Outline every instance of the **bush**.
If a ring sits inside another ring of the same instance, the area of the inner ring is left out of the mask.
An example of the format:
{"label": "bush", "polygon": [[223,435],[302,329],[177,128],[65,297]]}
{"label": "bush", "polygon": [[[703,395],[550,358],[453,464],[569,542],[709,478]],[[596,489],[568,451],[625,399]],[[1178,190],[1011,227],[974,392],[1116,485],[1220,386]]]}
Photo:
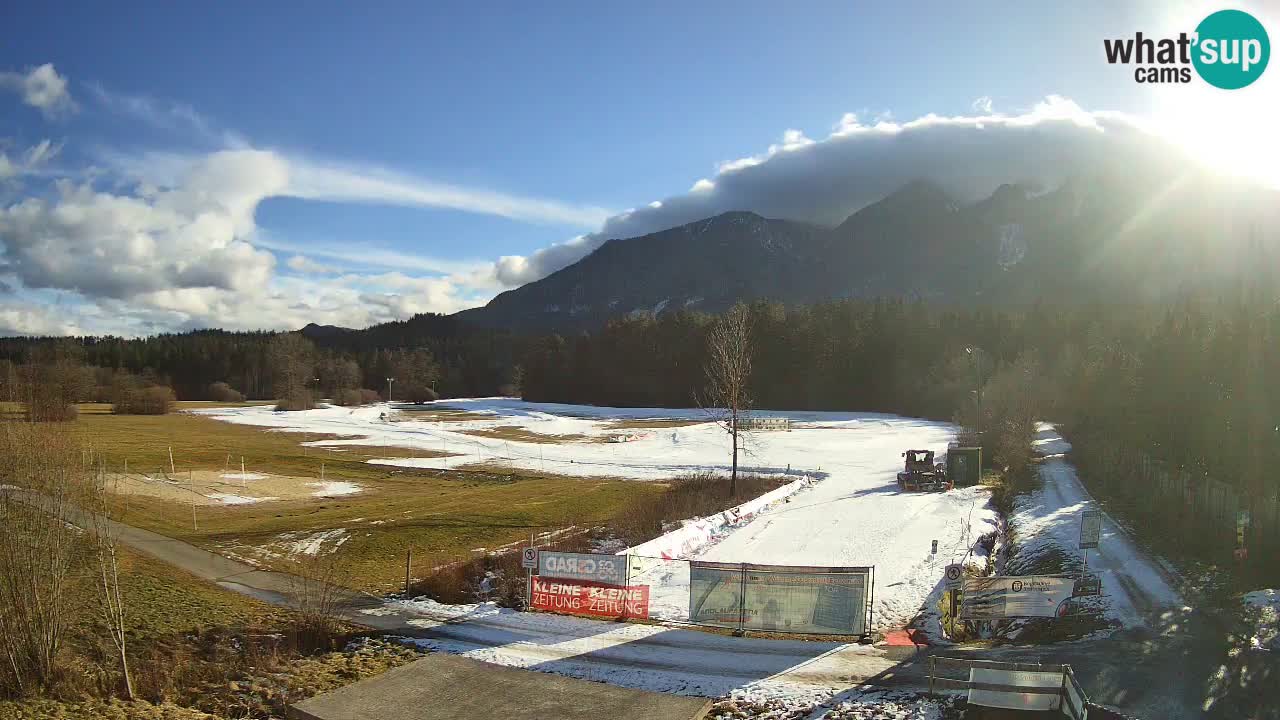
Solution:
{"label": "bush", "polygon": [[208,391],[209,398],[214,401],[223,402],[244,402],[244,395],[233,388],[227,382],[215,382],[210,385]]}
{"label": "bush", "polygon": [[172,412],[174,403],[176,399],[172,389],[164,386],[151,386],[146,388],[136,389],[129,389],[122,392],[113,405],[113,413],[118,414],[147,415],[163,415]]}
{"label": "bush", "polygon": [[375,391],[368,389],[360,389],[348,388],[336,392],[334,399],[335,404],[342,406],[353,406],[373,404],[380,401],[380,395]]}
{"label": "bush", "polygon": [[314,408],[314,403],[309,392],[305,391],[301,391],[291,396],[279,400],[274,409],[277,411],[294,411],[309,410]]}

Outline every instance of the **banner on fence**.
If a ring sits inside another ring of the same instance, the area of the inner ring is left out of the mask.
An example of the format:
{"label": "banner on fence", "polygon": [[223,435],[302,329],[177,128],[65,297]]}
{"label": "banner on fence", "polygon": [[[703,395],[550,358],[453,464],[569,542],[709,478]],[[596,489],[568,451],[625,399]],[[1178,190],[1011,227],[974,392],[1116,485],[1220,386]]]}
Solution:
{"label": "banner on fence", "polygon": [[972,705],[1017,710],[1040,711],[1055,710],[1060,708],[1064,676],[1063,671],[1022,671],[974,667],[970,669],[970,688],[968,694],[968,703]]}
{"label": "banner on fence", "polygon": [[626,556],[580,553],[540,551],[537,560],[537,574],[541,577],[578,580],[590,583],[609,585],[624,585],[626,575]]}
{"label": "banner on fence", "polygon": [[634,618],[647,618],[649,611],[649,585],[620,587],[576,581],[568,581],[534,576],[531,581],[532,587],[530,604],[535,609],[553,612],[615,618],[623,617]]}
{"label": "banner on fence", "polygon": [[997,576],[995,577],[967,578],[963,582],[963,593],[960,617],[966,619],[992,619],[1022,617],[1056,617],[1062,615],[1074,593],[1075,578],[1068,576],[1027,576],[1013,577]]}
{"label": "banner on fence", "polygon": [[869,590],[872,583],[871,568],[830,568],[751,565],[692,561],[690,565],[690,623],[771,632],[862,635],[867,632]]}

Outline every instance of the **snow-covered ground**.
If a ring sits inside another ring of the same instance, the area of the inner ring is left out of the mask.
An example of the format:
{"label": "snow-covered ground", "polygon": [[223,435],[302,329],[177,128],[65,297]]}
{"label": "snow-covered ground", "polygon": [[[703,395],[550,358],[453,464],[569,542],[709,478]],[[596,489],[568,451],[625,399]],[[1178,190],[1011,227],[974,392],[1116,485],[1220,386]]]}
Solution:
{"label": "snow-covered ground", "polygon": [[[816,482],[694,553],[705,560],[767,564],[875,567],[873,628],[902,627],[912,619],[939,584],[945,564],[964,559],[980,536],[996,528],[985,490],[970,488],[939,494],[899,492],[895,480],[905,449],[933,449],[941,456],[956,431],[950,424],[880,414],[766,411],[758,416],[790,418],[792,430],[751,432],[741,465],[751,472],[810,477]],[[500,398],[439,402],[395,413],[387,404],[356,408],[326,407],[304,412],[279,413],[265,407],[220,408],[197,411],[226,421],[344,437],[309,443],[337,448],[345,444],[395,446],[449,454],[437,457],[376,459],[370,462],[410,467],[441,468],[480,464],[585,476],[605,476],[641,480],[663,480],[691,472],[727,472],[730,458],[729,436],[698,409],[629,409],[525,402]],[[652,599],[657,618],[688,619],[687,568],[675,562],[659,570],[663,582],[654,585]],[[608,442],[619,433],[618,422],[629,420],[686,421],[687,425],[643,429],[629,442]],[[527,442],[469,434],[501,427],[542,435],[576,438],[567,442]],[[436,419],[431,410],[461,410],[483,419]]]}
{"label": "snow-covered ground", "polygon": [[[1038,423],[1034,449],[1045,458],[1038,468],[1042,487],[1018,499],[1010,522],[1017,544],[1014,562],[1019,574],[1027,574],[1042,559],[1055,554],[1073,563],[1082,561],[1084,552],[1078,548],[1082,510],[1101,508],[1080,481],[1075,469],[1064,456],[1072,448],[1051,423]],[[1104,511],[1099,549],[1088,550],[1087,571],[1100,577],[1102,582],[1101,608],[1107,617],[1126,627],[1146,624],[1153,615],[1163,609],[1182,607],[1183,601],[1172,585],[1170,573],[1137,547],[1131,537]]]}

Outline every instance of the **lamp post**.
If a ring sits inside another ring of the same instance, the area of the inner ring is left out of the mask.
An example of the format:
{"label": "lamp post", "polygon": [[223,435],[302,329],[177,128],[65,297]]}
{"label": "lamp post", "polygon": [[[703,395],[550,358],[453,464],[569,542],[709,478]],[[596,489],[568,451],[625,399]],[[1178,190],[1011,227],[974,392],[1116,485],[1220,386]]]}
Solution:
{"label": "lamp post", "polygon": [[386,379],[388,386],[388,403],[392,402],[392,384],[394,381],[394,377],[387,377]]}
{"label": "lamp post", "polygon": [[975,392],[976,415],[975,420],[975,429],[980,439],[982,430],[981,429],[982,418],[981,411],[982,389],[981,352],[979,348],[970,346],[965,349],[966,353],[974,357],[975,362],[976,376],[977,382]]}

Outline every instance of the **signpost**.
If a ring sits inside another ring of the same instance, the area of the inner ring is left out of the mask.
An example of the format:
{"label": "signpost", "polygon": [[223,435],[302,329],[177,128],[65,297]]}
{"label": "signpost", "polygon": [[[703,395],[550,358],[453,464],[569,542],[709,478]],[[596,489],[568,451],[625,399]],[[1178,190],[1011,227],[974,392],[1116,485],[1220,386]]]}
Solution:
{"label": "signpost", "polygon": [[1085,575],[1076,581],[1073,590],[1073,597],[1097,596],[1101,594],[1101,577],[1094,575]]}
{"label": "signpost", "polygon": [[539,553],[536,548],[531,547],[523,550],[522,553],[522,567],[531,570],[538,568],[538,559]]}
{"label": "signpost", "polygon": [[963,576],[963,564],[952,563],[946,566],[944,574],[944,580],[946,589],[949,599],[949,611],[953,625],[958,613],[958,593],[961,587]]}
{"label": "signpost", "polygon": [[1102,523],[1102,514],[1100,510],[1093,509],[1082,511],[1081,518],[1079,548],[1083,550],[1083,565],[1082,576],[1087,575],[1088,561],[1088,550],[1099,548]]}
{"label": "signpost", "polygon": [[1102,522],[1102,513],[1098,510],[1084,510],[1081,515],[1079,549],[1095,549],[1099,547]]}
{"label": "signpost", "polygon": [[959,564],[951,564],[946,566],[945,573],[945,585],[948,590],[956,590],[960,589],[963,576],[963,565]]}
{"label": "signpost", "polygon": [[1243,561],[1247,559],[1248,553],[1246,542],[1246,531],[1251,523],[1251,519],[1249,510],[1237,510],[1237,540],[1235,556],[1238,560]]}
{"label": "signpost", "polygon": [[1022,617],[1057,617],[1063,612],[1074,593],[1076,579],[1069,576],[996,576],[992,577],[967,578],[962,581],[963,595],[960,617],[966,619],[996,619]]}

